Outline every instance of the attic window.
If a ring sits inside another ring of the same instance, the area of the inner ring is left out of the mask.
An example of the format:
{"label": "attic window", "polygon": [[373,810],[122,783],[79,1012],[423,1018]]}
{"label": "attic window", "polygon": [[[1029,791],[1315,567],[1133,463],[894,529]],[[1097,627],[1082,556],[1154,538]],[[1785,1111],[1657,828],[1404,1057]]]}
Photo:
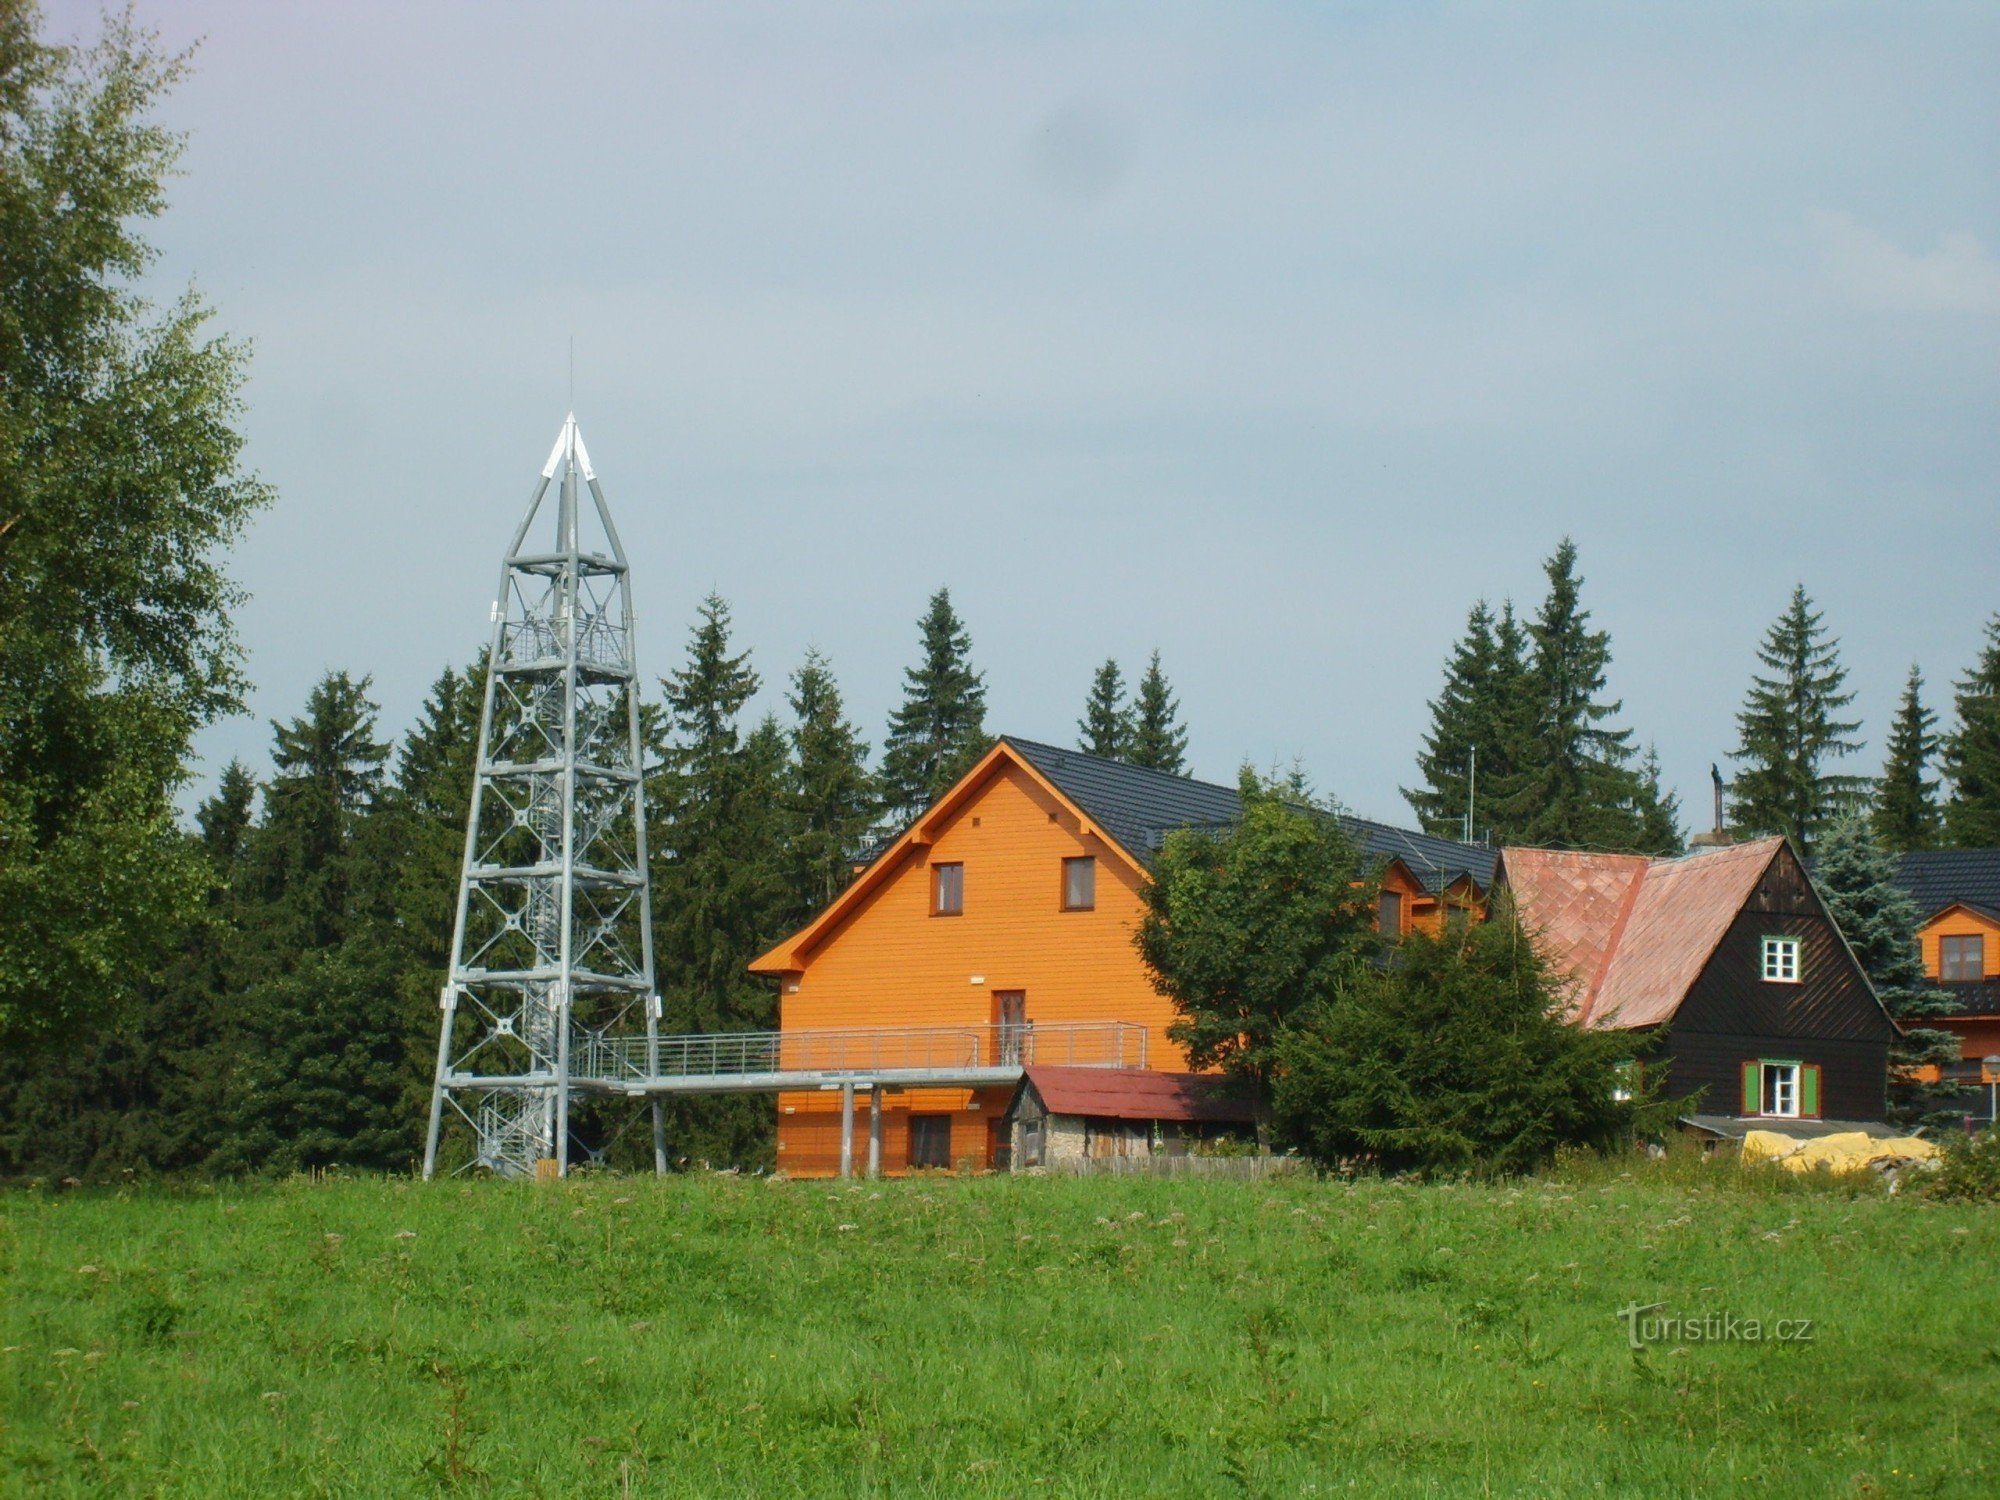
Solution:
{"label": "attic window", "polygon": [[1800,979],[1800,941],[1797,937],[1767,936],[1762,939],[1761,962],[1761,975],[1764,981],[1779,983],[1798,983]]}
{"label": "attic window", "polygon": [[1976,981],[1984,977],[1983,934],[1941,936],[1939,940],[1939,979],[1948,982]]}
{"label": "attic window", "polygon": [[1095,858],[1090,856],[1064,858],[1063,871],[1062,908],[1069,911],[1085,911],[1095,909]]}
{"label": "attic window", "polygon": [[932,915],[959,915],[963,913],[964,897],[964,870],[962,862],[932,864]]}

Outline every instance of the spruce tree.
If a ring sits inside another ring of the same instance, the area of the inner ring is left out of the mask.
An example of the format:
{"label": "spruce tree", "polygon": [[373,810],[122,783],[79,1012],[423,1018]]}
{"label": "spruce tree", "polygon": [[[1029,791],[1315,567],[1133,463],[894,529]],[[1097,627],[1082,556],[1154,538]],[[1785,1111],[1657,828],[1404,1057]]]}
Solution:
{"label": "spruce tree", "polygon": [[[747,963],[783,934],[795,909],[787,878],[788,745],[782,728],[769,716],[745,736],[740,717],[761,684],[747,653],[731,652],[729,606],[712,594],[701,605],[684,667],[663,681],[669,733],[653,789],[655,945],[665,1030],[671,1033],[763,1030],[776,1024],[776,997],[765,982],[745,972]],[[770,1160],[773,1124],[767,1099],[721,1097],[674,1102],[668,1110],[670,1151],[679,1159],[751,1165]]]}
{"label": "spruce tree", "polygon": [[1179,706],[1162,671],[1159,652],[1154,650],[1136,691],[1132,711],[1132,727],[1126,759],[1137,766],[1181,776],[1189,775],[1186,763],[1187,731],[1179,722]]}
{"label": "spruce tree", "polygon": [[1078,723],[1080,749],[1089,754],[1112,759],[1124,759],[1128,755],[1133,735],[1132,715],[1124,700],[1124,685],[1121,671],[1114,658],[1107,658],[1094,674],[1087,699],[1084,717]]}
{"label": "spruce tree", "polygon": [[1917,666],[1912,665],[1888,741],[1888,753],[1883,772],[1876,785],[1872,816],[1875,834],[1887,848],[1901,852],[1934,848],[1943,823],[1937,803],[1938,782],[1924,774],[1938,747],[1936,716],[1921,703],[1922,676]]}
{"label": "spruce tree", "polygon": [[393,952],[398,1011],[405,1017],[403,1088],[410,1120],[420,1119],[428,1103],[435,1057],[438,994],[448,969],[466,822],[469,812],[484,691],[484,658],[463,671],[448,667],[439,675],[397,751],[395,772],[368,827],[368,840],[386,866],[388,922],[377,923],[375,939]]}
{"label": "spruce tree", "polygon": [[1915,1024],[1953,1009],[1950,998],[1929,983],[1922,962],[1917,936],[1921,918],[1912,897],[1898,879],[1898,858],[1876,836],[1866,816],[1853,811],[1831,820],[1824,828],[1814,860],[1813,879],[1829,911],[1890,1014],[1906,1027],[1904,1037],[1891,1047],[1891,1114],[1906,1124],[1922,1119],[1921,1097],[1938,1102],[1954,1093],[1953,1085],[1918,1082],[1916,1069],[1956,1062],[1961,1048],[1955,1033]]}
{"label": "spruce tree", "polygon": [[228,1020],[214,1051],[225,1092],[225,1130],[209,1166],[218,1172],[293,1171],[328,1165],[404,1170],[414,1158],[417,1119],[408,1098],[409,1019],[400,1005],[393,896],[395,845],[381,803],[389,746],[375,739],[379,709],[367,696],[369,681],[333,671],[314,687],[303,716],[274,726],[274,773],[265,795],[265,817],[250,841],[248,894]]}
{"label": "spruce tree", "polygon": [[1944,814],[1946,842],[1957,848],[2000,848],[2000,614],[1996,614],[1986,625],[1986,640],[1977,663],[1955,686],[1956,723],[1943,742],[1942,766],[1953,787]]}
{"label": "spruce tree", "polygon": [[1660,857],[1671,857],[1684,853],[1686,848],[1682,825],[1680,800],[1677,794],[1664,786],[1656,747],[1650,745],[1640,761],[1634,805],[1639,824],[1634,851]]}
{"label": "spruce tree", "polygon": [[1864,778],[1833,772],[1829,765],[1861,747],[1852,736],[1860,723],[1836,717],[1856,696],[1845,688],[1846,673],[1839,660],[1838,640],[1829,638],[1802,584],[1796,585],[1785,613],[1770,626],[1757,654],[1772,676],[1756,675],[1738,717],[1740,744],[1731,757],[1744,764],[1732,786],[1732,824],[1748,833],[1787,835],[1808,851],[1823,824],[1856,805],[1868,786]]}
{"label": "spruce tree", "polygon": [[1454,839],[1465,836],[1468,807],[1472,809],[1474,839],[1493,828],[1491,812],[1509,792],[1533,710],[1524,692],[1527,679],[1526,642],[1509,601],[1497,617],[1482,599],[1469,612],[1465,634],[1446,663],[1444,685],[1431,706],[1432,723],[1417,761],[1425,785],[1402,790],[1425,831]]}
{"label": "spruce tree", "polygon": [[892,712],[881,773],[885,803],[905,815],[915,815],[949,787],[983,754],[991,742],[984,728],[985,690],[983,675],[971,668],[971,638],[953,610],[948,590],[942,588],[932,597],[921,623],[921,660],[905,672],[904,703]]}
{"label": "spruce tree", "polygon": [[790,836],[792,920],[800,920],[830,902],[852,877],[852,862],[876,814],[875,784],[867,766],[869,748],[845,714],[839,688],[827,659],[814,649],[794,674],[788,701],[794,717],[790,762],[792,826]]}
{"label": "spruce tree", "polygon": [[276,941],[296,949],[330,948],[344,936],[348,897],[357,871],[348,856],[356,828],[381,790],[390,747],[375,738],[379,709],[368,697],[370,680],[335,670],[314,686],[303,715],[284,724],[274,723],[273,777],[266,791],[266,814],[253,855],[260,893],[281,925]]}
{"label": "spruce tree", "polygon": [[1608,633],[1589,628],[1590,612],[1581,605],[1582,580],[1576,573],[1577,548],[1567,537],[1544,565],[1550,590],[1528,629],[1532,654],[1521,692],[1532,713],[1523,712],[1517,765],[1496,789],[1489,820],[1512,840],[1549,847],[1621,850],[1636,849],[1643,838],[1629,731],[1608,726],[1623,704],[1600,699],[1610,658]]}

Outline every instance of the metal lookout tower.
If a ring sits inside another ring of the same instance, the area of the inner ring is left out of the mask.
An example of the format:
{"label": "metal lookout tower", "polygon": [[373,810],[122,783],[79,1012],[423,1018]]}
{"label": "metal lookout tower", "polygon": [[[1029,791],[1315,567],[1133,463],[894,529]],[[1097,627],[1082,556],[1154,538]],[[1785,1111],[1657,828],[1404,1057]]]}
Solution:
{"label": "metal lookout tower", "polygon": [[[598,1093],[630,1098],[635,1091],[602,1088],[605,1073],[658,1075],[660,1003],[656,994],[631,589],[627,560],[573,415],[566,420],[505,557],[493,618],[472,802],[467,826],[423,1174],[433,1176],[448,1108],[470,1127],[476,1150],[467,1163],[508,1177],[567,1172],[574,1150],[596,1151],[572,1121],[572,1080],[599,1080]],[[656,1171],[667,1168],[661,1108],[656,1094],[651,1105]],[[555,494],[553,539],[532,537],[552,489]]]}

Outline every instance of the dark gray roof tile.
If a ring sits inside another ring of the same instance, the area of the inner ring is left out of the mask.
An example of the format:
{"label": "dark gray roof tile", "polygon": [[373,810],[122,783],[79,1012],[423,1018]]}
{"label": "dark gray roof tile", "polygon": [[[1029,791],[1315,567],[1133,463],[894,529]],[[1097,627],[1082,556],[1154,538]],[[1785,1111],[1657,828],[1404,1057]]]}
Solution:
{"label": "dark gray roof tile", "polygon": [[[1169,832],[1179,828],[1218,829],[1236,821],[1242,806],[1238,790],[1006,735],[1005,741],[1133,855],[1149,862]],[[1483,890],[1491,887],[1497,851],[1345,815],[1341,823],[1369,854],[1381,859],[1400,858],[1429,892],[1436,893],[1466,874]]]}
{"label": "dark gray roof tile", "polygon": [[1926,919],[1953,902],[1961,902],[1990,911],[2000,911],[2000,849],[1963,849],[1908,852],[1900,857],[1898,881],[1913,895],[1921,918]]}

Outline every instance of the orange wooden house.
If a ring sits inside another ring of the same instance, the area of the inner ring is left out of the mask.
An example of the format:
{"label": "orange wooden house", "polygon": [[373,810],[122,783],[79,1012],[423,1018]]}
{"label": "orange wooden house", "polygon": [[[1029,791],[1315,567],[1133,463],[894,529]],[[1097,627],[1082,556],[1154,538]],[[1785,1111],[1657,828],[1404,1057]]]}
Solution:
{"label": "orange wooden house", "polygon": [[[2000,849],[1920,851],[1902,856],[1898,875],[1924,915],[1917,935],[1927,976],[1956,1001],[1955,1013],[1922,1019],[1921,1026],[1952,1031],[1960,1038],[1961,1062],[1952,1072],[1956,1083],[1981,1083],[1983,1058],[2000,1055]],[[1976,1114],[1985,1116],[1991,1095],[1983,1096]]]}
{"label": "orange wooden house", "polygon": [[[786,1035],[863,1028],[955,1028],[982,1039],[984,1058],[1014,1067],[1123,1064],[1178,1073],[1187,1060],[1167,1034],[1174,1010],[1151,986],[1134,945],[1151,859],[1175,828],[1227,826],[1241,814],[1236,790],[1007,736],[871,862],[823,912],[749,966],[780,983],[780,1028]],[[1349,830],[1380,863],[1380,921],[1395,933],[1441,924],[1453,909],[1480,911],[1493,875],[1493,851],[1356,819],[1344,819]],[[1013,1092],[1013,1078],[989,1088],[917,1089],[882,1096],[883,1118],[855,1126],[880,1132],[883,1170],[993,1165],[1001,1150],[1001,1119]],[[793,1175],[832,1175],[838,1168],[843,1137],[840,1095],[826,1090],[779,1095],[778,1167]]]}

